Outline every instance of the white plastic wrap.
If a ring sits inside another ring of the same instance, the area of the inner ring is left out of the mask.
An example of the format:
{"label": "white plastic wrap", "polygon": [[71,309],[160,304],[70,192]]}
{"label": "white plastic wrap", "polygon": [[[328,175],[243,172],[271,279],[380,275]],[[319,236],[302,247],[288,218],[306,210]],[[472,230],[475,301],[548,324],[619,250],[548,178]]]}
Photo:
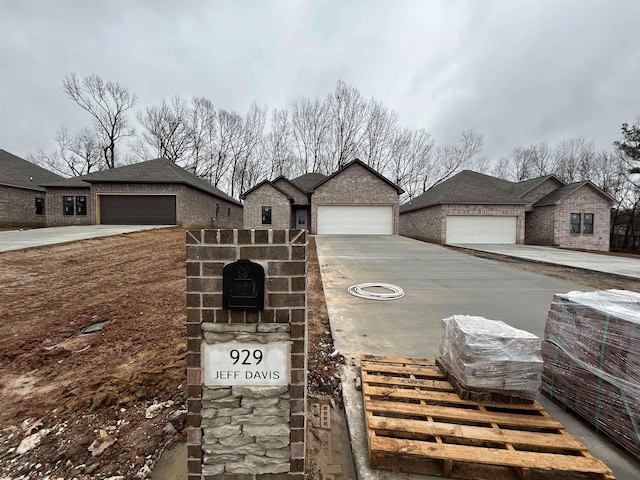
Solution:
{"label": "white plastic wrap", "polygon": [[555,295],[548,314],[543,345],[544,368],[542,378],[542,392],[554,401],[562,404],[595,426],[598,431],[608,436],[636,458],[640,460],[640,293],[621,290],[574,292]]}
{"label": "white plastic wrap", "polygon": [[502,321],[490,320],[480,316],[456,315],[442,320],[444,330],[438,360],[445,370],[467,388],[523,398],[530,400],[534,399],[540,387],[543,364],[541,354],[541,340],[536,336],[528,332],[514,328]]}

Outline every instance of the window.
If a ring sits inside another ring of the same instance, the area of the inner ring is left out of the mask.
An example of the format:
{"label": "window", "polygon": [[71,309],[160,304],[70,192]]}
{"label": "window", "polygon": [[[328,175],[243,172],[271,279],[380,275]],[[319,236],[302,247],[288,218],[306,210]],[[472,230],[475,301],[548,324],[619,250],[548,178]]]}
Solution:
{"label": "window", "polygon": [[305,214],[308,213],[304,210],[298,210],[297,213],[297,227],[300,228],[306,228],[306,219],[307,215]]}
{"label": "window", "polygon": [[74,197],[72,196],[64,196],[63,199],[63,214],[66,215],[74,215]]}
{"label": "window", "polygon": [[216,203],[215,206],[215,219],[217,220],[219,216],[219,213],[220,207],[218,203]]}
{"label": "window", "polygon": [[585,213],[584,216],[583,233],[586,234],[593,234],[594,232],[593,226],[594,222],[594,214],[592,213]]}
{"label": "window", "polygon": [[227,218],[230,218],[231,212],[231,208],[229,207],[227,207]]}
{"label": "window", "polygon": [[35,214],[38,215],[44,215],[45,213],[45,199],[43,198],[35,198]]}
{"label": "window", "polygon": [[262,206],[262,224],[271,224],[272,222],[272,207],[270,206]]}
{"label": "window", "polygon": [[86,200],[86,196],[77,196],[75,197],[76,203],[76,214],[79,215],[86,215],[87,213]]}

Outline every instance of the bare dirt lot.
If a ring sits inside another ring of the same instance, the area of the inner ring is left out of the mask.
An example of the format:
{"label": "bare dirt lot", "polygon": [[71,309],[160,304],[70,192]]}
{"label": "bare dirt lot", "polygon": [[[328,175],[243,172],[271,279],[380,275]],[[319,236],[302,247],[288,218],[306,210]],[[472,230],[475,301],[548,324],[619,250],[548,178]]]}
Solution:
{"label": "bare dirt lot", "polygon": [[[164,449],[172,443],[183,439],[186,373],[185,368],[185,235],[182,229],[164,229],[11,252],[0,253],[0,478],[102,479],[117,476],[125,478],[146,478]],[[310,247],[309,286],[309,364],[313,366],[309,376],[309,390],[312,401],[340,403],[340,384],[337,373],[338,356],[331,357],[333,347],[313,241]],[[310,445],[310,456],[321,457],[321,441]],[[81,334],[83,329],[104,322],[109,322],[95,333]],[[309,464],[311,470],[318,470],[313,459]]]}

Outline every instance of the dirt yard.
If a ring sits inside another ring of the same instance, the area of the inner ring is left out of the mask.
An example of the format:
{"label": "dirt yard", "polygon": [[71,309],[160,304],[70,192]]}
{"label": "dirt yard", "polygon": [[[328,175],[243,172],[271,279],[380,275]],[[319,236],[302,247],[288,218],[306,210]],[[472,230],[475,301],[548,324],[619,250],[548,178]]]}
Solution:
{"label": "dirt yard", "polygon": [[[117,476],[127,479],[147,477],[163,450],[173,442],[183,440],[185,412],[185,235],[182,229],[164,229],[11,252],[0,253],[0,478],[102,479]],[[340,401],[340,393],[336,367],[340,357],[331,358],[333,348],[315,250],[312,243],[309,282],[309,364],[315,367],[309,376],[310,397]],[[83,329],[104,322],[102,329],[94,333],[82,334]]]}

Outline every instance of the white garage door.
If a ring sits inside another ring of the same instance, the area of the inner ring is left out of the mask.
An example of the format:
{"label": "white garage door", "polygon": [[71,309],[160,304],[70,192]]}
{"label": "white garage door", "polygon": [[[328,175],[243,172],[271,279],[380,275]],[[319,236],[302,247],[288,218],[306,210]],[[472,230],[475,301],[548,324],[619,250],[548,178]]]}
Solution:
{"label": "white garage door", "polygon": [[335,206],[319,206],[317,210],[317,234],[393,234],[393,210],[392,206],[347,206],[337,205]]}
{"label": "white garage door", "polygon": [[513,216],[447,216],[446,223],[446,243],[451,244],[480,243],[516,244],[517,221],[517,217]]}

